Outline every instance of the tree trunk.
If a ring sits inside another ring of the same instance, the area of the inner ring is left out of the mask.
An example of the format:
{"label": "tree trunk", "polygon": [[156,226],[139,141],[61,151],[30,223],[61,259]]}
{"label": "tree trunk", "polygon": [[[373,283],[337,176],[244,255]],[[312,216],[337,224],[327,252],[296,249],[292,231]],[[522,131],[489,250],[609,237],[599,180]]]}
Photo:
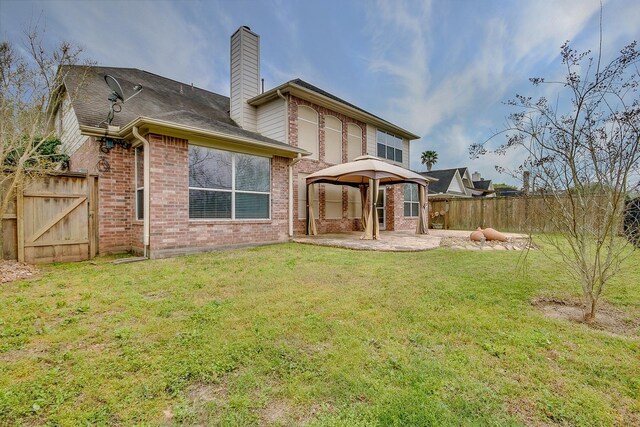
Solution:
{"label": "tree trunk", "polygon": [[584,315],[583,319],[585,323],[590,323],[595,320],[597,300],[593,296],[592,294],[585,295],[585,300]]}

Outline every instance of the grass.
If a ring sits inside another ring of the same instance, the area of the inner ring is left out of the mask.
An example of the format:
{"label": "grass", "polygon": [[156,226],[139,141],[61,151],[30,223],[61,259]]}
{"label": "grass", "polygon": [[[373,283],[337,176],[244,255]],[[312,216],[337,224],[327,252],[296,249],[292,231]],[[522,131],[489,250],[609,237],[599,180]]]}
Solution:
{"label": "grass", "polygon": [[[530,302],[537,296],[578,298],[577,290],[562,268],[535,251],[526,259],[527,273],[515,267],[521,254],[514,252],[471,252],[442,249],[419,253],[374,253],[288,244],[113,266],[110,262],[61,264],[46,268],[40,278],[0,286],[0,424],[101,425],[297,425],[345,426],[370,425],[630,425],[640,420],[640,337],[616,336],[581,325],[545,318]],[[635,254],[628,269],[608,288],[607,301],[633,318],[640,317],[640,254]]]}

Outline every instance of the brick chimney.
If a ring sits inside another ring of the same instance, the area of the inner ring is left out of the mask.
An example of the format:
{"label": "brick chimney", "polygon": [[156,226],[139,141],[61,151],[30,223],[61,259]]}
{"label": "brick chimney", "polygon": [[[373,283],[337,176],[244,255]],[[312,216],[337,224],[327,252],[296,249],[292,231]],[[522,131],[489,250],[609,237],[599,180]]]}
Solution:
{"label": "brick chimney", "polygon": [[481,175],[480,173],[476,171],[472,175],[472,181],[480,181],[482,180]]}
{"label": "brick chimney", "polygon": [[245,101],[256,96],[260,93],[260,38],[246,26],[242,26],[231,36],[230,51],[230,116],[239,126],[247,130],[257,131],[256,109]]}

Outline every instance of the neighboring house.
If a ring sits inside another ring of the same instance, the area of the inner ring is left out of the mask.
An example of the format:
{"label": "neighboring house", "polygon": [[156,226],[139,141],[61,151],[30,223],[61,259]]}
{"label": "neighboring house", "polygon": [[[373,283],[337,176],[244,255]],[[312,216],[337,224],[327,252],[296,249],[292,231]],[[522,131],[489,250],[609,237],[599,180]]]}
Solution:
{"label": "neighboring house", "polygon": [[[56,121],[64,148],[71,158],[70,170],[97,174],[99,178],[99,251],[103,253],[132,250],[156,257],[198,252],[229,246],[285,241],[294,235],[305,233],[306,202],[305,179],[309,174],[334,164],[347,162],[365,154],[378,156],[391,163],[409,168],[410,142],[418,136],[310,84],[296,78],[261,94],[259,35],[242,26],[231,37],[230,98],[137,69],[104,67],[68,67],[63,90],[70,94]],[[360,229],[360,195],[358,189],[324,184],[316,187],[313,206],[319,232],[346,231]],[[405,185],[380,189],[378,205],[384,204],[381,227],[391,230],[416,228],[417,217],[403,215],[411,212],[417,192]],[[131,94],[135,85],[141,85],[144,90],[124,104],[108,127],[106,121],[111,91],[103,79],[108,73],[119,81],[126,95]]]}
{"label": "neighboring house", "polygon": [[515,188],[498,186],[499,187],[495,187],[495,192],[496,196],[501,197],[519,197],[524,195],[524,192]]}
{"label": "neighboring house", "polygon": [[467,167],[459,168],[434,170],[427,172],[421,172],[420,174],[429,178],[434,178],[438,180],[429,184],[429,198],[434,199],[463,198],[476,197],[495,197],[495,192],[491,180],[484,180],[478,172],[470,174]]}

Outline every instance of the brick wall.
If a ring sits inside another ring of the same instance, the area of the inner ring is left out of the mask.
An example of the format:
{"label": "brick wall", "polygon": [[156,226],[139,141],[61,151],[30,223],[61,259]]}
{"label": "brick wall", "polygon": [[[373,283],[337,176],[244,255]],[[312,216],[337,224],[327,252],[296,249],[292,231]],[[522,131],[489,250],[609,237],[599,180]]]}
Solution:
{"label": "brick wall", "polygon": [[[319,121],[319,160],[302,159],[294,168],[294,234],[306,234],[306,220],[298,220],[298,173],[312,173],[333,165],[325,162],[324,129],[325,115],[332,115],[342,121],[342,146],[343,162],[347,162],[347,123],[355,123],[363,130],[362,153],[366,153],[367,141],[366,124],[352,118],[290,95],[289,100],[289,121],[288,125],[289,143],[294,146],[298,146],[297,113],[299,104],[313,108],[318,113]],[[386,230],[406,230],[415,229],[417,222],[417,218],[404,218],[404,198],[402,185],[387,186],[386,197]],[[361,230],[360,219],[348,219],[348,195],[347,188],[343,187],[342,219],[325,219],[325,196],[324,185],[320,185],[319,192],[319,216],[316,220],[317,228],[319,233]]]}
{"label": "brick wall", "polygon": [[[125,149],[120,146],[116,146],[108,153],[103,153],[99,150],[100,144],[95,138],[91,137],[70,156],[70,170],[76,172],[80,171],[98,174],[99,198],[98,222],[99,236],[99,243],[98,250],[100,254],[130,251],[132,244],[132,222],[134,213],[133,206],[134,197],[133,190],[133,168],[134,158],[132,149]],[[98,164],[102,159],[102,165]]]}
{"label": "brick wall", "polygon": [[188,140],[152,134],[147,137],[151,146],[151,169],[150,254],[153,258],[178,254],[203,252],[217,248],[288,240],[287,228],[288,208],[288,159],[274,156],[271,161],[272,176],[271,197],[271,220],[189,220],[188,165]]}
{"label": "brick wall", "polygon": [[[305,105],[315,110],[318,114],[319,148],[319,160],[302,159],[294,167],[293,175],[294,183],[294,235],[306,234],[306,221],[298,218],[298,173],[312,173],[333,165],[325,161],[325,116],[330,115],[335,117],[342,122],[342,163],[347,162],[348,123],[354,123],[362,129],[362,154],[366,153],[367,135],[365,123],[326,108],[296,97],[289,94],[288,111],[289,122],[287,129],[289,133],[289,145],[298,146],[298,138],[297,117],[299,105]],[[319,217],[316,222],[318,231],[320,233],[360,230],[360,219],[348,219],[348,190],[344,186],[342,192],[342,219],[325,219],[325,194],[324,185],[320,185],[318,199],[313,203],[319,203]]]}
{"label": "brick wall", "polygon": [[[271,220],[190,220],[188,200],[188,140],[149,133],[147,137],[151,146],[150,171],[150,257],[158,257],[199,252],[225,247],[288,240],[288,158],[272,157]],[[99,250],[100,254],[130,251],[142,252],[143,248],[143,221],[135,220],[134,150],[117,146],[107,154],[99,152],[99,143],[92,138],[71,156],[71,171],[87,171],[99,174]],[[109,170],[96,166],[102,157],[109,165]]]}

